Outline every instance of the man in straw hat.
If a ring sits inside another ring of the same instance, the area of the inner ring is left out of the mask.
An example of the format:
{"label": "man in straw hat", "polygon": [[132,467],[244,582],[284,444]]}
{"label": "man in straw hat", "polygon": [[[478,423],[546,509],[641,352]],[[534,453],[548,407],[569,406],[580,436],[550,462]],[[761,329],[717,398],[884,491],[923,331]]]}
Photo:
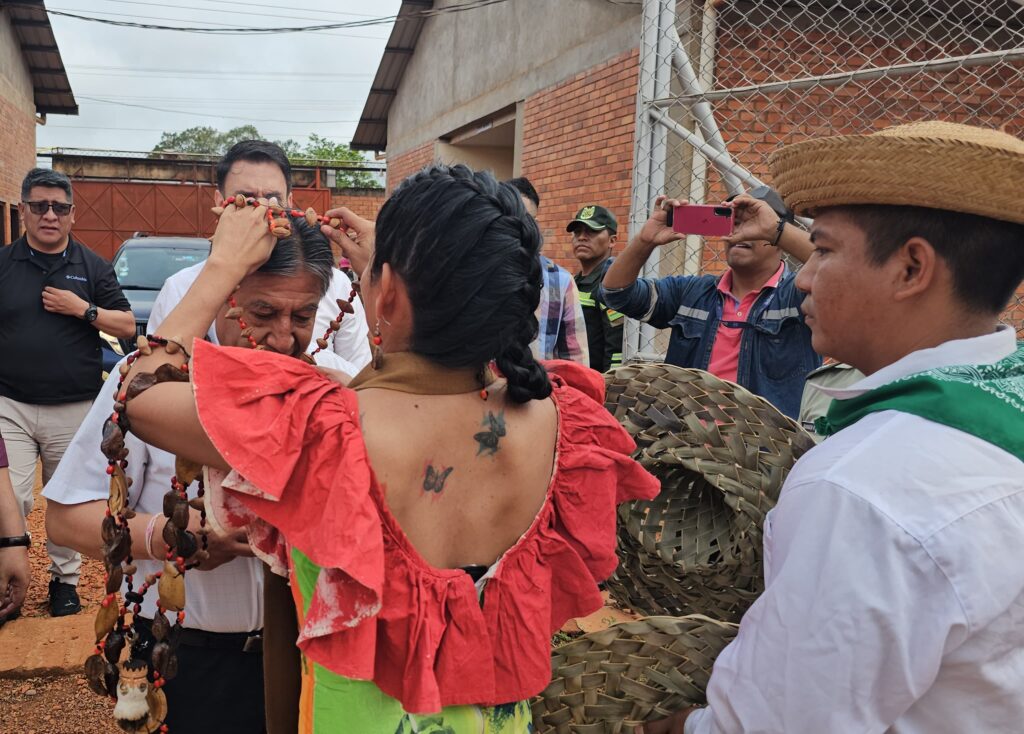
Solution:
{"label": "man in straw hat", "polygon": [[998,324],[999,315],[1024,277],[1024,142],[1001,132],[945,123],[917,123],[866,135],[812,140],[783,148],[770,159],[774,182],[791,207],[812,217],[815,252],[798,277],[815,349],[855,366],[868,376],[850,388],[828,390],[835,400],[822,422],[831,438],[805,455],[794,468],[764,529],[766,590],[744,616],[736,639],[717,658],[707,692],[709,705],[645,727],[647,734],[726,732],[888,732],[941,733],[1021,731],[1024,726],[1024,390],[1024,354],[1012,329]]}

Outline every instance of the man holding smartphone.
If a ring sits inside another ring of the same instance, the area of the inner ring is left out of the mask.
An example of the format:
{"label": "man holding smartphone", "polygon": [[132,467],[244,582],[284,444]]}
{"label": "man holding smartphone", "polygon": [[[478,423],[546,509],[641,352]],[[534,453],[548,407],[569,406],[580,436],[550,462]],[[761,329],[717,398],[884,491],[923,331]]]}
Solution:
{"label": "man holding smartphone", "polygon": [[[36,464],[41,458],[43,483],[47,483],[103,383],[99,330],[124,339],[135,335],[135,320],[110,263],[70,236],[74,215],[71,181],[62,173],[39,168],[29,171],[22,183],[20,213],[27,234],[0,251],[0,370],[0,432],[6,444],[11,481],[25,517],[32,509]],[[78,613],[80,604],[76,589],[80,566],[79,554],[47,541],[50,560],[49,612],[53,617]]]}
{"label": "man holding smartphone", "polygon": [[792,216],[776,192],[767,187],[758,187],[731,201],[736,228],[724,239],[726,260],[729,266],[724,274],[693,276],[673,275],[657,279],[639,278],[640,270],[657,247],[679,240],[689,233],[676,231],[667,226],[671,209],[679,216],[686,202],[659,197],[654,213],[606,272],[600,298],[608,307],[658,328],[672,329],[666,361],[677,366],[704,369],[725,380],[735,382],[770,401],[787,416],[797,418],[806,375],[821,364],[821,358],[811,347],[811,334],[799,309],[805,295],[795,287],[795,273],[781,260],[784,252],[804,263],[814,250],[806,233],[792,225]]}

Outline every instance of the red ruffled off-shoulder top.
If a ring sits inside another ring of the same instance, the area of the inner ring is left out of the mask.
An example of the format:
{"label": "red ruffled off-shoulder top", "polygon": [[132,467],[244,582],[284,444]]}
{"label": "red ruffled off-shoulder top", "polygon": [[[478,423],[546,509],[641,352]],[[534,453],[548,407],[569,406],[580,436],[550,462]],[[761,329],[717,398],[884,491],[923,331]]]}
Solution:
{"label": "red ruffled off-shoulder top", "polygon": [[210,501],[217,524],[248,527],[251,546],[278,570],[294,569],[294,548],[320,569],[315,590],[303,615],[298,646],[311,660],[342,676],[373,681],[411,713],[433,713],[448,705],[495,705],[526,699],[540,692],[550,680],[550,638],[568,619],[590,614],[603,604],[597,584],[616,568],[616,503],[655,497],[660,483],[630,458],[635,443],[603,407],[604,383],[600,374],[569,362],[548,363],[559,420],[556,463],[546,500],[528,531],[502,557],[480,600],[471,577],[463,571],[431,567],[414,549],[387,508],[375,478],[360,431],[357,395],[299,362],[276,354],[196,343],[191,370],[201,424],[234,472],[212,486]]}

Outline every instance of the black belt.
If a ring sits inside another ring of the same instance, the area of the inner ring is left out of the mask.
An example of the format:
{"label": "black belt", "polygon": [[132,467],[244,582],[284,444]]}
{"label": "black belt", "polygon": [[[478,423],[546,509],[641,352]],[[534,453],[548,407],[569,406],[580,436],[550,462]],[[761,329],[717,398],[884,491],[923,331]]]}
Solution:
{"label": "black belt", "polygon": [[[262,629],[251,632],[231,633],[219,633],[190,628],[182,628],[179,643],[193,647],[222,650],[227,650],[257,653],[262,653]],[[152,620],[138,616],[137,621],[147,632],[151,631]]]}

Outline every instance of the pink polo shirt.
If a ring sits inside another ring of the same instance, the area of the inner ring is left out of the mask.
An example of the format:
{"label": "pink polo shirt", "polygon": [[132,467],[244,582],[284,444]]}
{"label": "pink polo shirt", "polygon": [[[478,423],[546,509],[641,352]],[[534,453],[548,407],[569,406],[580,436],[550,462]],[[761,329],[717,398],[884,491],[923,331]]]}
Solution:
{"label": "pink polo shirt", "polygon": [[732,271],[728,269],[719,282],[718,288],[723,294],[723,312],[711,353],[708,371],[722,379],[737,382],[739,353],[743,328],[726,326],[726,322],[746,322],[750,311],[763,289],[776,287],[784,271],[784,264],[780,263],[779,269],[775,273],[762,287],[761,291],[751,291],[740,302],[732,295]]}

